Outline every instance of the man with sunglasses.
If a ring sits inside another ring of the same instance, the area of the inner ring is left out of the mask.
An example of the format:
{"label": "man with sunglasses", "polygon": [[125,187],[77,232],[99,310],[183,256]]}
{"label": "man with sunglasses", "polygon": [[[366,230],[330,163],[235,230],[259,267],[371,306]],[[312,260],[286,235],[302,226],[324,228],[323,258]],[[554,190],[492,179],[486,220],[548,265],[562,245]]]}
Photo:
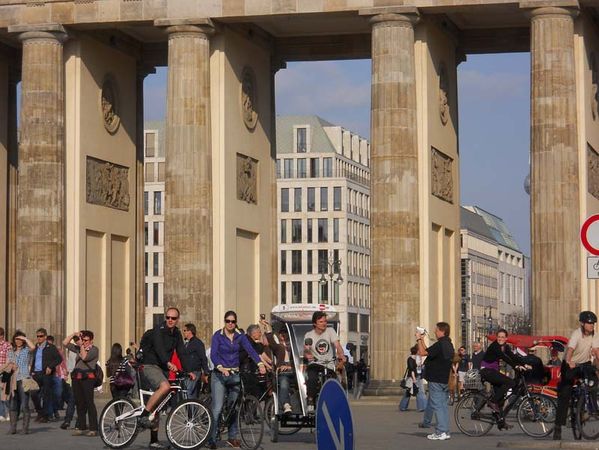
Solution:
{"label": "man with sunglasses", "polygon": [[53,417],[53,406],[54,376],[57,366],[61,364],[62,360],[57,348],[53,345],[47,342],[47,331],[43,328],[39,328],[36,332],[36,348],[32,351],[31,364],[31,374],[33,378],[38,384],[40,388],[40,392],[33,397],[33,401],[38,414],[36,421],[46,423],[49,419]]}
{"label": "man with sunglasses", "polygon": [[[149,398],[140,419],[141,426],[147,428],[153,427],[149,416],[169,392],[170,386],[167,376],[168,371],[177,371],[177,367],[170,361],[175,350],[180,357],[185,353],[184,341],[180,331],[176,325],[180,317],[179,309],[170,306],[166,311],[165,322],[154,328],[149,339],[142,343],[143,359],[144,366],[143,373],[149,388],[154,390],[154,394]],[[182,362],[184,371],[188,372],[187,363],[184,358]]]}

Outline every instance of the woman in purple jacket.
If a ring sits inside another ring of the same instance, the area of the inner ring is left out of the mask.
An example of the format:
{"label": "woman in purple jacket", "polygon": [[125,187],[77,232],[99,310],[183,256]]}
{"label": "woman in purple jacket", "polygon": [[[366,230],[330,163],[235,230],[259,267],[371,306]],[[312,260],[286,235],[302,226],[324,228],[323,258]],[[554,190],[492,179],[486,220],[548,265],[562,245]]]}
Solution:
{"label": "woman in purple jacket", "polygon": [[[210,353],[210,357],[215,367],[211,376],[212,412],[213,419],[218,422],[224,403],[225,397],[228,392],[228,402],[235,401],[240,390],[239,355],[242,346],[248,354],[257,364],[261,374],[265,374],[265,368],[259,356],[245,337],[237,328],[237,314],[233,311],[227,311],[224,317],[225,323],[223,328],[216,331],[212,337]],[[238,437],[237,417],[231,419],[228,431],[228,445],[234,448],[240,448],[240,441]],[[218,431],[218,426],[214,426],[206,448],[216,449],[216,439]]]}

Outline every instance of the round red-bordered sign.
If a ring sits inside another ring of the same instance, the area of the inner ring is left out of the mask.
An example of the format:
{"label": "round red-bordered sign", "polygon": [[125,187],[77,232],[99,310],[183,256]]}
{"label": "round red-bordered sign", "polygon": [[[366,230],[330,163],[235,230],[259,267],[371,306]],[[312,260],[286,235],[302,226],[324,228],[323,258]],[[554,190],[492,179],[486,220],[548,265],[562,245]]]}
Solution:
{"label": "round red-bordered sign", "polygon": [[596,256],[599,256],[599,248],[592,245],[588,238],[588,233],[589,229],[595,222],[599,222],[599,214],[596,214],[589,217],[584,223],[581,229],[580,234],[580,238],[583,245],[588,252]]}

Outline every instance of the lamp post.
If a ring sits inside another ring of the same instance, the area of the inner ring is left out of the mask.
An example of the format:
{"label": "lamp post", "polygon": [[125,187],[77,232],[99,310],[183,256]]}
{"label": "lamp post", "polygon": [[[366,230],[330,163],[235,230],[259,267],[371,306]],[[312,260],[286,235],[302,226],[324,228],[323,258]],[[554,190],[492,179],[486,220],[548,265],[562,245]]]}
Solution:
{"label": "lamp post", "polygon": [[330,304],[334,304],[333,300],[334,296],[334,288],[335,284],[340,285],[344,282],[341,273],[341,266],[342,262],[341,259],[335,259],[333,253],[329,251],[329,256],[326,262],[327,266],[326,268],[322,267],[318,269],[320,270],[324,269],[324,272],[320,273],[320,277],[319,282],[323,286],[329,283],[330,287],[330,293],[331,293],[329,298]]}

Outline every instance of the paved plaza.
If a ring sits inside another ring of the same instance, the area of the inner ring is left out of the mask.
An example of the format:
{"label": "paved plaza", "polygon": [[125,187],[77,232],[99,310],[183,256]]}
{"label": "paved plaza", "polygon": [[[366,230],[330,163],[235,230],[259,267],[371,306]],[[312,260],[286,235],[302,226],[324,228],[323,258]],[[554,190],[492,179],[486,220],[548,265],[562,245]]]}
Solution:
{"label": "paved plaza", "polygon": [[[574,442],[568,429],[564,430],[566,440],[561,447],[549,439],[534,440],[525,436],[514,422],[514,428],[507,432],[498,432],[495,428],[484,438],[470,438],[456,431],[455,424],[451,420],[452,437],[450,441],[434,442],[426,440],[426,431],[416,428],[422,416],[414,410],[400,413],[397,408],[398,400],[386,398],[382,400],[373,398],[352,403],[352,408],[357,442],[356,449],[367,450],[415,449],[422,450],[434,449],[461,450],[466,448],[479,450],[494,449],[499,446],[517,448],[599,448],[599,443],[583,442]],[[63,449],[72,448],[80,450],[105,448],[99,438],[73,437],[70,432],[58,429],[59,423],[43,424],[32,424],[32,434],[25,436],[5,436],[9,425],[2,423],[0,427],[0,449],[12,450]],[[281,436],[279,443],[271,443],[266,431],[262,447],[265,450],[317,450],[311,433],[302,431],[292,436]],[[140,449],[147,448],[149,441],[149,432],[141,432],[130,449]],[[161,430],[161,440],[165,442],[163,430]],[[219,448],[228,448],[222,443]]]}

